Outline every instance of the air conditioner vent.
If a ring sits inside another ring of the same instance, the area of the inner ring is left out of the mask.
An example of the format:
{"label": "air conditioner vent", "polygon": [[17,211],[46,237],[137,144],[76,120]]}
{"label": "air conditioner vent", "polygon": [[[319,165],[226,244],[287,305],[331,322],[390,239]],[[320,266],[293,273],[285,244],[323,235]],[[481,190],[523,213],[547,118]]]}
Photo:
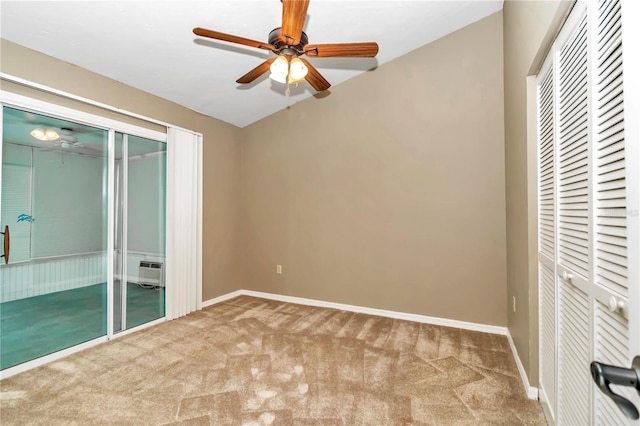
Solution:
{"label": "air conditioner vent", "polygon": [[164,287],[164,277],[163,262],[140,261],[139,268],[139,276],[138,283],[142,286]]}

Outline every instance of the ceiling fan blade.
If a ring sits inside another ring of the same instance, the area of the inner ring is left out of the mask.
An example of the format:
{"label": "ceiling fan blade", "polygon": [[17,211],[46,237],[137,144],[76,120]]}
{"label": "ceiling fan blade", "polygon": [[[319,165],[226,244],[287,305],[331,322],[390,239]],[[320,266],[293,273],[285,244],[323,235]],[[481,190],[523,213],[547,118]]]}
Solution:
{"label": "ceiling fan blade", "polygon": [[283,5],[282,12],[282,26],[280,38],[286,43],[294,46],[300,43],[301,35],[306,17],[309,1],[310,0],[282,0]]}
{"label": "ceiling fan blade", "polygon": [[268,43],[261,42],[237,36],[227,34],[219,32],[198,27],[193,29],[193,33],[199,36],[230,42],[271,51],[274,51],[274,46]]}
{"label": "ceiling fan blade", "polygon": [[269,70],[271,65],[276,58],[270,58],[253,69],[243,76],[239,78],[236,82],[241,84],[245,84],[253,82],[254,80]]}
{"label": "ceiling fan blade", "polygon": [[379,48],[377,43],[373,42],[364,42],[362,43],[348,43],[320,44],[308,45],[304,46],[304,50],[305,54],[311,57],[374,57],[377,55]]}
{"label": "ceiling fan blade", "polygon": [[310,64],[305,58],[299,58],[305,64],[308,69],[308,72],[305,79],[316,91],[320,92],[326,90],[332,85],[319,73],[317,69]]}

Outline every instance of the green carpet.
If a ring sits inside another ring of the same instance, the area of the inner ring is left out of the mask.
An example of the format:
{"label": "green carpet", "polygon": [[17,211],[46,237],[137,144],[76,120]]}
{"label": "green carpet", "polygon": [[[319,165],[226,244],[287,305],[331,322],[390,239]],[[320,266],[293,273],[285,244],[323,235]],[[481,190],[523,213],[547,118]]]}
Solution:
{"label": "green carpet", "polygon": [[[5,369],[105,335],[107,331],[106,313],[107,297],[107,289],[106,282],[76,289],[52,293],[8,302],[0,304],[0,369]],[[127,329],[131,328],[164,316],[165,290],[144,289],[133,283],[127,283]],[[114,300],[119,300],[119,286],[116,286]]]}

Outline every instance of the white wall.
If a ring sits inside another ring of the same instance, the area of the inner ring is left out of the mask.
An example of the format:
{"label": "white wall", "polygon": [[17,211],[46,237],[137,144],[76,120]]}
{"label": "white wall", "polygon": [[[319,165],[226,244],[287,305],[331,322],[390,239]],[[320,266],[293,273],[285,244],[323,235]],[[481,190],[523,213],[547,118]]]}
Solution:
{"label": "white wall", "polygon": [[0,292],[0,303],[31,297],[54,292],[73,289],[106,282],[106,254],[98,253],[40,261],[25,262],[12,265],[5,265],[0,268]]}
{"label": "white wall", "polygon": [[147,157],[131,158],[128,162],[128,251],[165,255],[165,236],[166,216],[165,212],[166,194],[165,188],[166,176],[166,152]]}
{"label": "white wall", "polygon": [[35,220],[32,224],[31,247],[31,258],[37,258],[96,252],[106,250],[106,166],[104,159],[61,152],[42,151],[33,149],[33,178],[32,213]]}
{"label": "white wall", "polygon": [[[35,150],[31,148],[5,143],[3,147],[3,165],[5,173],[11,167],[17,169],[11,180],[8,172],[3,177],[2,224],[9,223],[12,236],[12,264],[0,268],[2,287],[0,291],[0,303],[38,295],[106,282],[106,232],[105,228],[106,200],[103,196],[104,160],[100,158]],[[139,262],[143,260],[165,262],[165,213],[166,151],[155,155],[129,159],[129,185],[127,281],[138,282]],[[19,213],[33,215],[35,222],[15,222]],[[155,142],[161,150],[166,147],[162,144]]]}

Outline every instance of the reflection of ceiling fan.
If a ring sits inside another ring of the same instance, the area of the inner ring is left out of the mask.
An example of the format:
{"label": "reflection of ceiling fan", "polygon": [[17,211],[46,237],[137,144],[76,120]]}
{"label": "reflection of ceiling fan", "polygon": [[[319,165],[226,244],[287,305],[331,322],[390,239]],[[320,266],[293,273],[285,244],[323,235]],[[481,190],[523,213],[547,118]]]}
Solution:
{"label": "reflection of ceiling fan", "polygon": [[59,133],[59,137],[54,143],[58,145],[62,148],[85,147],[85,144],[79,143],[77,138],[74,134],[73,129],[69,128],[65,128],[61,128]]}
{"label": "reflection of ceiling fan", "polygon": [[332,85],[306,60],[299,56],[306,55],[312,57],[375,57],[378,52],[378,45],[374,42],[354,43],[308,44],[308,36],[302,31],[306,17],[309,0],[282,0],[282,26],[271,31],[268,38],[268,43],[261,42],[201,28],[193,28],[194,34],[201,36],[271,51],[276,54],[278,58],[270,58],[237,80],[241,84],[250,83],[267,71],[271,70],[271,78],[282,83],[294,83],[305,80],[317,91],[324,91]]}

